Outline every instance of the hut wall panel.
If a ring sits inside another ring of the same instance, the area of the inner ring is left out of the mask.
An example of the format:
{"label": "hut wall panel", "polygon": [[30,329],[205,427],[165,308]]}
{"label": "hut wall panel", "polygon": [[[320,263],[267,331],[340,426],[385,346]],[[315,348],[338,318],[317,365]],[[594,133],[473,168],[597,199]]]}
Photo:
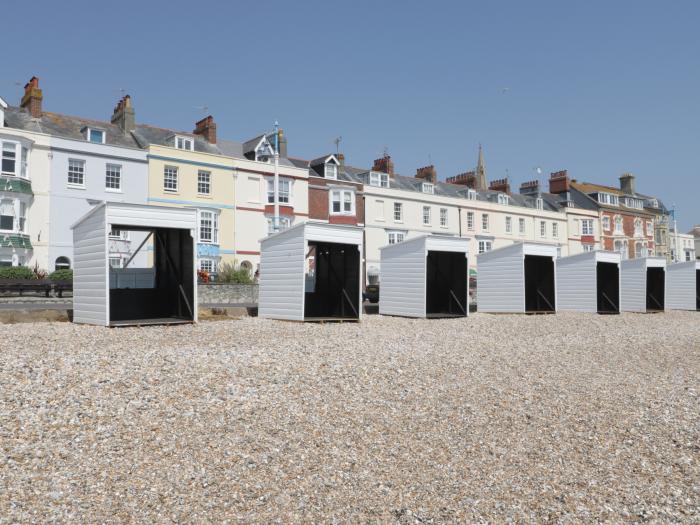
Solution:
{"label": "hut wall panel", "polygon": [[700,270],[700,263],[694,261],[671,264],[667,267],[666,280],[666,305],[668,309],[689,310],[696,310],[696,270]]}
{"label": "hut wall panel", "polygon": [[477,287],[477,309],[482,312],[505,313],[509,312],[513,313],[524,312],[525,306],[524,275],[524,260],[522,251],[510,250],[497,258],[489,257],[483,258],[478,256]]}
{"label": "hut wall panel", "polygon": [[597,313],[597,294],[596,283],[597,279],[596,268],[597,262],[595,257],[576,257],[574,261],[567,258],[557,260],[557,305],[559,310],[565,310]]}
{"label": "hut wall panel", "polygon": [[379,314],[395,315],[411,317],[424,317],[426,300],[425,296],[426,276],[426,259],[425,238],[420,238],[415,241],[408,241],[382,249],[381,254],[380,277]]}
{"label": "hut wall panel", "polygon": [[643,259],[623,260],[621,266],[621,282],[620,301],[621,311],[638,312],[646,312],[646,266]]}
{"label": "hut wall panel", "polygon": [[105,212],[103,207],[90,215],[73,229],[74,249],[74,263],[73,308],[74,322],[99,325],[108,325],[107,289],[108,285],[107,280],[108,261],[107,248],[107,238],[105,226]]}

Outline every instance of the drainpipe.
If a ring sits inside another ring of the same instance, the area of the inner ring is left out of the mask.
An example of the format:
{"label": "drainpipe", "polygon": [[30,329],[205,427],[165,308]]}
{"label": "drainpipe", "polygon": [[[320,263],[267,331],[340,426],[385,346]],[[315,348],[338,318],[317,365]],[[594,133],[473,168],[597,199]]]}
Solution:
{"label": "drainpipe", "polygon": [[237,207],[236,203],[237,193],[236,189],[237,171],[234,166],[232,173],[233,177],[233,239],[233,247],[234,265],[237,259],[237,238],[236,234],[237,222]]}
{"label": "drainpipe", "polygon": [[279,151],[279,126],[277,121],[275,121],[274,129],[275,137],[274,167],[274,207],[273,230],[275,233],[279,232]]}

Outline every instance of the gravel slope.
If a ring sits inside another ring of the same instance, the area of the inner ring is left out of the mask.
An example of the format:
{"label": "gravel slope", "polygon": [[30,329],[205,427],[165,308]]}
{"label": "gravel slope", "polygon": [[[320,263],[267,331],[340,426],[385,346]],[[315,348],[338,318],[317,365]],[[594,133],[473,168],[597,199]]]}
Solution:
{"label": "gravel slope", "polygon": [[369,316],[360,324],[303,324],[247,319],[179,327],[108,329],[59,323],[0,325],[0,523],[88,522],[189,523],[218,522],[386,522],[409,523],[478,522],[700,522],[700,313],[689,312],[647,315],[472,316],[468,319],[427,321]]}

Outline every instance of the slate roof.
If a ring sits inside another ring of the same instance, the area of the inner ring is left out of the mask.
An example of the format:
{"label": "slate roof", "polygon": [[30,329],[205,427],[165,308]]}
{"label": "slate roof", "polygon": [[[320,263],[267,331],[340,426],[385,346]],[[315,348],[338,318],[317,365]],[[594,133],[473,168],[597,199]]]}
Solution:
{"label": "slate roof", "polygon": [[194,143],[194,151],[213,154],[222,154],[216,144],[211,144],[201,136],[192,133],[163,128],[142,124],[137,124],[135,129],[132,134],[138,143],[140,147],[145,148],[149,145],[157,145],[174,147],[174,143],[172,139],[174,135],[184,136],[193,139]]}
{"label": "slate roof", "polygon": [[10,106],[5,111],[5,119],[6,127],[33,132],[49,134],[55,136],[70,139],[87,141],[82,131],[86,126],[105,131],[105,144],[135,148],[141,147],[131,134],[124,134],[119,127],[109,122],[59,114],[51,112],[43,112],[41,117],[33,118],[28,112],[21,108]]}

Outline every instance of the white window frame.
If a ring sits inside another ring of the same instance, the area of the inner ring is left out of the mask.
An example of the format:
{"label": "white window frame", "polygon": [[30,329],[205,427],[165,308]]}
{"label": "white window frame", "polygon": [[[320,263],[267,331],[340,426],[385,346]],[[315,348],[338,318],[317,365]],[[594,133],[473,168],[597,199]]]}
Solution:
{"label": "white window frame", "polygon": [[108,237],[115,240],[119,239],[120,240],[129,240],[129,230],[123,230],[118,228],[110,227],[109,234],[108,232]]}
{"label": "white window frame", "polygon": [[[289,205],[292,199],[292,179],[281,177],[279,177],[278,184],[278,204]],[[274,204],[274,178],[270,177],[266,178],[267,190],[267,204]]]}
{"label": "white window frame", "polygon": [[370,186],[388,188],[389,186],[389,175],[385,173],[371,171],[369,176]]}
{"label": "white window frame", "polygon": [[506,216],[505,219],[505,232],[508,234],[512,234],[512,217],[510,216]]}
{"label": "white window frame", "polygon": [[425,226],[431,226],[432,224],[432,219],[431,206],[423,206],[422,209],[422,224]]}
{"label": "white window frame", "polygon": [[174,140],[174,147],[177,149],[187,151],[194,151],[194,138],[182,135],[175,135]]}
{"label": "white window frame", "polygon": [[218,270],[218,261],[216,258],[205,257],[199,258],[198,263],[199,261],[198,268],[200,271],[204,271],[210,274],[216,274]]}
{"label": "white window frame", "polygon": [[467,200],[476,200],[477,198],[477,194],[476,190],[470,189],[468,189],[467,192]]}
{"label": "white window frame", "polygon": [[542,198],[541,197],[537,197],[536,200],[536,209],[541,210],[543,210],[544,206],[544,202]]}
{"label": "white window frame", "polygon": [[19,213],[17,219],[17,231],[20,233],[27,233],[27,205],[25,202],[19,201]]}
{"label": "white window frame", "polygon": [[[329,215],[340,215],[351,216],[355,215],[355,194],[354,190],[350,189],[331,188],[329,192]],[[339,211],[334,210],[334,202],[338,202]],[[350,203],[350,209],[346,210],[345,204]],[[337,201],[334,197],[338,197]]]}
{"label": "white window frame", "polygon": [[422,192],[428,194],[434,194],[434,184],[426,182],[422,182]]}
{"label": "white window frame", "polygon": [[[85,172],[86,160],[81,159],[68,158],[67,179],[67,183],[68,187],[77,188],[85,188]],[[80,182],[71,182],[71,178],[72,174],[76,178],[80,178]]]}
{"label": "white window frame", "polygon": [[546,238],[547,234],[546,221],[542,220],[540,222],[540,237],[542,238]]}
{"label": "white window frame", "polygon": [[497,197],[498,203],[499,204],[504,205],[508,205],[509,203],[509,199],[508,195],[501,193],[499,193]]}
{"label": "white window frame", "polygon": [[525,218],[521,218],[523,217],[519,218],[519,234],[521,235],[525,235],[526,231],[526,223]]}
{"label": "white window frame", "polygon": [[594,251],[595,247],[593,244],[582,244],[583,251],[586,252],[590,252]]}
{"label": "white window frame", "polygon": [[[169,166],[165,165],[163,173],[163,191],[167,193],[177,193],[179,190],[179,168],[175,166]],[[168,187],[173,186],[175,187]]]}
{"label": "white window frame", "polygon": [[122,192],[122,166],[118,164],[107,163],[105,166],[105,191],[110,192]]}
{"label": "white window frame", "polygon": [[[292,218],[287,216],[279,216],[279,232],[283,231],[291,227],[292,223]],[[270,234],[274,233],[274,216],[267,216],[267,233]]]}
{"label": "white window frame", "polygon": [[[106,140],[106,131],[95,128],[87,127],[86,138],[87,141],[94,144],[105,144]],[[92,133],[101,133],[101,141],[92,141]]]}
{"label": "white window frame", "polygon": [[654,228],[653,221],[651,220],[647,220],[646,223],[646,235],[649,236],[653,236],[654,232]]}
{"label": "white window frame", "polygon": [[402,223],[403,221],[403,203],[399,202],[394,202],[393,205],[393,212],[394,222],[398,223]]}
{"label": "white window frame", "polygon": [[624,221],[622,217],[618,215],[614,217],[614,233],[619,234],[623,234],[624,232]]}
{"label": "white window frame", "polygon": [[406,231],[394,230],[387,230],[388,240],[388,244],[394,244],[405,241]]}
{"label": "white window frame", "polygon": [[468,211],[466,217],[466,222],[467,230],[472,231],[474,230],[475,226],[475,212],[471,211]]}
{"label": "white window frame", "polygon": [[553,222],[552,225],[552,237],[556,239],[557,238],[559,237],[559,233],[558,229],[559,225],[557,222]]}
{"label": "white window frame", "polygon": [[[198,170],[197,179],[197,191],[198,195],[211,195],[211,172],[204,170]],[[202,190],[206,187],[206,191]]]}
{"label": "white window frame", "polygon": [[3,206],[3,202],[8,203],[11,211],[11,215],[3,215],[6,217],[11,217],[11,226],[9,229],[0,227],[0,231],[5,232],[16,232],[17,224],[17,220],[16,199],[8,198],[0,198],[0,210]]}
{"label": "white window frame", "polygon": [[602,223],[604,231],[610,231],[611,227],[611,223],[610,218],[609,216],[604,216],[602,219]]}
{"label": "white window frame", "polygon": [[490,227],[489,224],[490,220],[489,218],[489,214],[485,213],[482,213],[482,230],[485,231],[489,231]]}
{"label": "white window frame", "polygon": [[634,221],[634,236],[637,237],[642,236],[644,235],[643,228],[643,224],[641,219],[639,218],[635,218]]}
{"label": "white window frame", "polygon": [[[198,211],[198,243],[219,245],[219,212],[216,210],[203,209]],[[202,235],[204,227],[209,228],[209,238]],[[205,226],[205,220],[209,223]]]}
{"label": "white window frame", "polygon": [[324,178],[335,180],[337,179],[338,171],[338,165],[334,162],[330,161],[325,163],[324,168]]}
{"label": "white window frame", "polygon": [[592,236],[594,235],[594,230],[593,219],[581,219],[580,223],[581,227],[581,235]]}
{"label": "white window frame", "polygon": [[[3,175],[18,176],[19,168],[21,161],[20,155],[18,155],[18,151],[20,148],[20,143],[13,141],[8,141],[4,140],[0,142],[0,170]],[[6,171],[2,169],[2,165],[4,160],[6,160],[14,162],[14,171]],[[11,160],[10,157],[5,157],[6,153],[10,153],[10,149],[5,149],[5,145],[11,145],[13,148],[12,154],[13,156]]]}
{"label": "white window frame", "polygon": [[447,228],[448,226],[448,209],[446,208],[440,208],[440,227],[443,228]]}
{"label": "white window frame", "polygon": [[492,241],[490,240],[479,240],[478,243],[478,254],[485,253],[492,250]]}

